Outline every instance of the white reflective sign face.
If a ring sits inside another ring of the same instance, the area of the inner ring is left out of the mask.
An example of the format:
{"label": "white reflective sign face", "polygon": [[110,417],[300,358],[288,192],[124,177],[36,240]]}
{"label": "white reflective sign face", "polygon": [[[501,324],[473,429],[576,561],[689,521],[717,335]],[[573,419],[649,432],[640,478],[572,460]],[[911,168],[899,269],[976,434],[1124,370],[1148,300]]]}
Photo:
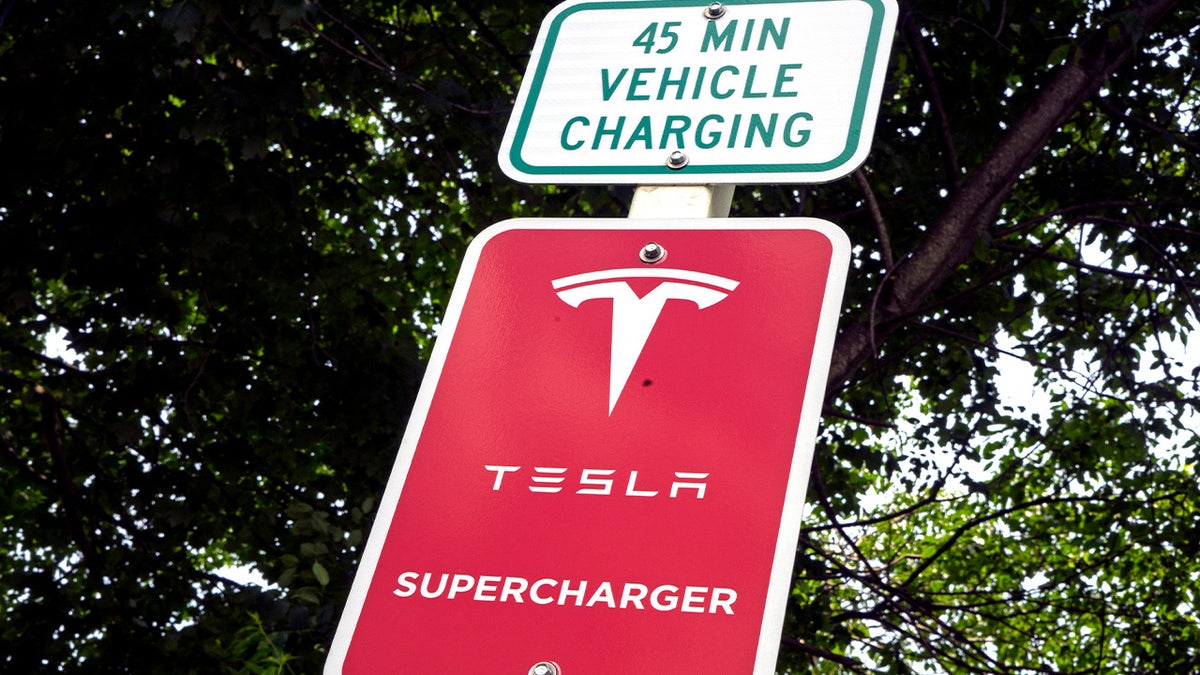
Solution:
{"label": "white reflective sign face", "polygon": [[813,183],[836,179],[854,170],[869,150],[896,19],[895,0],[826,0],[726,2],[718,19],[705,16],[709,3],[683,0],[605,1],[571,0],[556,8],[543,23],[501,148],[500,163],[507,174],[520,181],[539,183],[697,184],[704,183]]}

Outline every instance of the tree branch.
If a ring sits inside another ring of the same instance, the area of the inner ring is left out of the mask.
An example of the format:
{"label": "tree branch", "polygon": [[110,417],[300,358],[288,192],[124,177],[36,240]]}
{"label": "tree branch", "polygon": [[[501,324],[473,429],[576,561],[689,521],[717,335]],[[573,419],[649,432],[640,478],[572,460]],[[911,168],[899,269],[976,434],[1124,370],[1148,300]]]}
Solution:
{"label": "tree branch", "polygon": [[897,265],[897,273],[883,292],[877,315],[864,317],[846,327],[839,337],[830,368],[828,397],[834,397],[847,385],[857,370],[872,356],[872,337],[878,340],[897,330],[904,320],[924,304],[929,296],[952,275],[957,267],[968,259],[976,242],[989,227],[1016,181],[1032,164],[1052,134],[1096,92],[1108,76],[1127,60],[1134,50],[1133,33],[1128,26],[1136,21],[1145,33],[1178,5],[1178,0],[1143,0],[1120,14],[1127,19],[1122,22],[1101,22],[1080,42],[1078,56],[1059,67],[1023,114],[1014,122],[986,160],[969,175],[920,244]]}
{"label": "tree branch", "polygon": [[999,249],[1017,253],[1026,254],[1054,261],[1081,270],[1091,271],[1106,275],[1133,281],[1156,282],[1188,288],[1195,287],[1200,289],[1200,281],[1183,277],[1173,277],[1124,271],[1103,266],[1086,263],[1080,260],[1050,253],[1045,250],[1007,244],[1000,242],[993,242],[994,246]]}
{"label": "tree branch", "polygon": [[926,52],[923,37],[912,12],[908,12],[902,24],[902,28],[906,40],[916,60],[922,80],[928,91],[933,110],[936,116],[942,144],[945,153],[948,175],[948,183],[952,192],[961,178],[961,171],[948,119],[932,65]]}
{"label": "tree branch", "polygon": [[1173,129],[1169,129],[1145,120],[1132,116],[1121,110],[1107,98],[1097,98],[1096,103],[1097,107],[1113,118],[1121,120],[1129,124],[1152,132],[1156,134],[1170,137],[1173,142],[1194,153],[1200,153],[1200,144],[1190,140],[1182,133]]}
{"label": "tree branch", "polygon": [[853,175],[862,193],[869,213],[876,227],[882,259],[887,271],[893,269],[895,265],[890,238],[882,213],[870,185],[865,176],[862,168],[858,168]]}
{"label": "tree branch", "polygon": [[1069,497],[1050,496],[1020,503],[979,516],[966,522],[954,530],[948,538],[931,554],[900,584],[900,588],[907,588],[927,569],[939,558],[951,549],[958,540],[968,532],[981,524],[1001,518],[1021,510],[1053,504],[1072,504],[1115,501],[1117,498],[1087,496]]}
{"label": "tree branch", "polygon": [[64,515],[70,532],[83,558],[86,567],[95,581],[100,582],[104,573],[98,553],[93,543],[85,530],[80,500],[74,484],[74,479],[70,464],[62,444],[61,429],[62,416],[59,404],[53,395],[38,384],[34,389],[40,400],[41,406],[44,441],[53,461],[55,472],[55,481],[58,485],[64,508]]}
{"label": "tree branch", "polygon": [[48,356],[36,350],[28,348],[21,344],[4,336],[0,336],[0,347],[20,354],[33,359],[44,365],[61,370],[73,375],[88,376],[89,372],[81,369],[75,365],[58,358]]}
{"label": "tree branch", "polygon": [[4,449],[4,454],[9,457],[20,472],[32,481],[46,488],[54,489],[54,485],[52,480],[39,472],[23,458],[11,444],[2,436],[0,436],[0,448]]}
{"label": "tree branch", "polygon": [[497,52],[515,73],[522,73],[525,69],[525,65],[511,53],[503,42],[482,18],[479,12],[472,3],[460,3],[459,7],[472,21],[480,32],[482,37],[497,50]]}
{"label": "tree branch", "polygon": [[855,659],[804,643],[794,637],[784,634],[781,638],[781,644],[786,647],[849,667],[860,667],[861,663]]}

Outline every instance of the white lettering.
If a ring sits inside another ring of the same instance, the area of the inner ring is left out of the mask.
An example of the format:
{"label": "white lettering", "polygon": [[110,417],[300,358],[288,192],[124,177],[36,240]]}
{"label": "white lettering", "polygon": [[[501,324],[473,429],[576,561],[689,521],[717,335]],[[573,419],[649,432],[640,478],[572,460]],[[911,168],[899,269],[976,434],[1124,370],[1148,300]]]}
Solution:
{"label": "white lettering", "polygon": [[584,607],[605,607],[616,610],[646,610],[648,600],[649,608],[661,612],[680,612],[694,614],[718,614],[733,615],[738,592],[729,588],[688,585],[683,587],[667,583],[652,587],[642,583],[541,578],[531,583],[524,577],[459,573],[454,574],[406,571],[398,575],[392,594],[399,598],[415,598],[419,590],[420,597],[428,599],[464,600],[480,602],[525,603],[526,593],[533,604]]}
{"label": "white lettering", "polygon": [[580,581],[578,589],[572,590],[569,581],[563,580],[558,601],[558,605],[565,605],[567,597],[575,597],[575,606],[582,606],[587,585],[587,581]]}
{"label": "white lettering", "polygon": [[[676,471],[668,493],[655,489],[644,488],[646,481],[640,474],[640,470],[629,470],[625,480],[626,486],[622,496],[641,498],[665,497],[676,498],[691,492],[695,499],[704,499],[706,495],[707,481],[711,474],[707,472]],[[585,495],[613,496],[618,470],[609,468],[582,468],[579,473],[574,493]],[[528,490],[535,493],[552,494],[563,492],[568,484],[568,476],[574,472],[567,467],[535,467],[529,478]],[[522,467],[514,465],[489,465],[483,468],[495,474],[492,486],[492,491],[499,491],[505,487],[505,479],[508,474],[519,474]]]}
{"label": "white lettering", "polygon": [[561,484],[565,479],[564,475],[567,470],[565,467],[535,467],[536,474],[530,478],[535,485],[529,485],[529,491],[537,493],[556,493],[562,490]]}
{"label": "white lettering", "polygon": [[650,597],[651,605],[654,609],[661,611],[670,611],[675,609],[678,602],[678,598],[675,594],[679,591],[678,587],[671,585],[664,585],[655,588]]}
{"label": "white lettering", "polygon": [[440,597],[445,588],[449,575],[444,573],[441,576],[437,590],[431,593],[428,589],[428,583],[432,576],[430,573],[426,573],[421,584],[421,596],[427,598],[435,598]]}
{"label": "white lettering", "polygon": [[615,608],[616,606],[611,582],[603,581],[598,587],[586,603],[586,607],[591,607],[600,602],[602,602],[611,608]]}
{"label": "white lettering", "polygon": [[737,593],[733,589],[721,588],[714,588],[708,612],[714,615],[719,606],[725,614],[733,615],[732,605],[737,597]]}
{"label": "white lettering", "polygon": [[500,490],[501,485],[504,474],[510,472],[515,472],[521,468],[518,466],[496,465],[485,465],[485,469],[489,471],[494,471],[497,473],[492,489],[496,491]]}
{"label": "white lettering", "polygon": [[680,608],[682,612],[701,613],[705,613],[705,595],[708,591],[708,587],[688,586],[684,590],[684,597]]}
{"label": "white lettering", "polygon": [[506,577],[501,591],[500,602],[507,602],[511,599],[518,603],[523,603],[522,593],[526,591],[529,587],[529,583],[526,579],[519,577]]}
{"label": "white lettering", "polygon": [[631,603],[639,610],[645,609],[641,601],[647,596],[649,591],[648,587],[642,584],[632,583],[626,583],[621,598],[620,605],[621,609],[627,609]]}
{"label": "white lettering", "polygon": [[595,486],[593,487],[580,488],[576,493],[581,494],[604,495],[611,495],[613,484],[613,479],[594,478],[593,476],[610,476],[614,474],[616,470],[588,469],[584,469],[581,474],[580,485]]}
{"label": "white lettering", "polygon": [[543,605],[555,603],[555,599],[553,596],[549,597],[544,597],[539,594],[539,589],[547,586],[551,587],[556,586],[558,582],[552,579],[541,579],[533,583],[530,589],[530,600],[536,604]]}
{"label": "white lettering", "polygon": [[416,585],[414,580],[420,576],[417,572],[405,572],[399,576],[397,582],[398,588],[392,592],[399,597],[409,597],[416,592]]}
{"label": "white lettering", "polygon": [[631,471],[626,492],[626,496],[652,497],[658,494],[658,491],[636,490],[635,485],[637,480],[638,472],[636,471]]}
{"label": "white lettering", "polygon": [[692,489],[696,490],[696,499],[703,499],[705,494],[706,487],[706,483],[702,482],[685,482],[689,481],[705,480],[710,475],[707,473],[698,473],[682,472],[676,471],[675,476],[678,480],[672,483],[670,493],[670,498],[676,498],[680,489]]}
{"label": "white lettering", "polygon": [[458,593],[470,590],[473,586],[475,581],[473,576],[465,574],[455,574],[451,582],[450,589],[447,595],[447,599],[453,599]]}
{"label": "white lettering", "polygon": [[479,576],[474,595],[475,601],[493,601],[497,600],[496,595],[485,595],[485,593],[494,593],[498,591],[498,585],[503,577],[497,576]]}

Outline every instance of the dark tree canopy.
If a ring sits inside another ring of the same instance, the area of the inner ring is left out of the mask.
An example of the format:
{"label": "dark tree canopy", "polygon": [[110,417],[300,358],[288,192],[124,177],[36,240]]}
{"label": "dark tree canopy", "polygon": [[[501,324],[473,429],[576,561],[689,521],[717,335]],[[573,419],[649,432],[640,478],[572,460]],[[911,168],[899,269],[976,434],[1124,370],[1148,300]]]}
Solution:
{"label": "dark tree canopy", "polygon": [[[149,0],[116,3],[0,0],[0,550],[0,668],[6,672],[319,672],[465,244],[487,225],[515,216],[623,216],[632,188],[523,186],[500,175],[495,156],[539,22],[554,3]],[[1180,673],[1200,671],[1200,489],[1197,484],[1200,366],[1194,341],[1200,290],[1200,119],[1200,9],[1180,0],[1033,3],[904,1],[872,155],[854,175],[825,185],[738,187],[733,216],[817,215],[845,228],[856,245],[779,663],[780,672],[1063,673]],[[225,576],[230,567],[253,567],[270,585],[237,583]],[[1018,363],[1031,375],[1027,399],[1008,397]]]}

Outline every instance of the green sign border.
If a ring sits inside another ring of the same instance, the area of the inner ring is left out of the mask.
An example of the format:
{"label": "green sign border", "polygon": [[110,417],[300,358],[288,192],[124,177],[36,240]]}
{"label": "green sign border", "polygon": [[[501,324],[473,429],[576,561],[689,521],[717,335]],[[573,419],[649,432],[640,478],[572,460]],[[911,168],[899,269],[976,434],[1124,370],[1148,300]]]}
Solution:
{"label": "green sign border", "polygon": [[[886,9],[883,0],[856,0],[868,4],[872,10],[871,22],[845,148],[835,159],[820,163],[730,164],[690,164],[682,170],[670,169],[663,163],[647,165],[538,166],[527,163],[521,156],[534,108],[539,96],[562,23],[573,14],[584,11],[656,8],[687,8],[701,11],[701,4],[694,0],[617,0],[580,3],[562,10],[548,27],[545,44],[536,67],[509,153],[509,158],[514,168],[530,176],[611,174],[616,175],[696,175],[698,179],[708,174],[727,173],[750,174],[787,173],[819,173],[834,170],[852,158],[859,148],[871,79],[878,53]],[[740,5],[790,4],[824,2],[844,2],[848,0],[730,0],[724,3],[731,6]]]}

